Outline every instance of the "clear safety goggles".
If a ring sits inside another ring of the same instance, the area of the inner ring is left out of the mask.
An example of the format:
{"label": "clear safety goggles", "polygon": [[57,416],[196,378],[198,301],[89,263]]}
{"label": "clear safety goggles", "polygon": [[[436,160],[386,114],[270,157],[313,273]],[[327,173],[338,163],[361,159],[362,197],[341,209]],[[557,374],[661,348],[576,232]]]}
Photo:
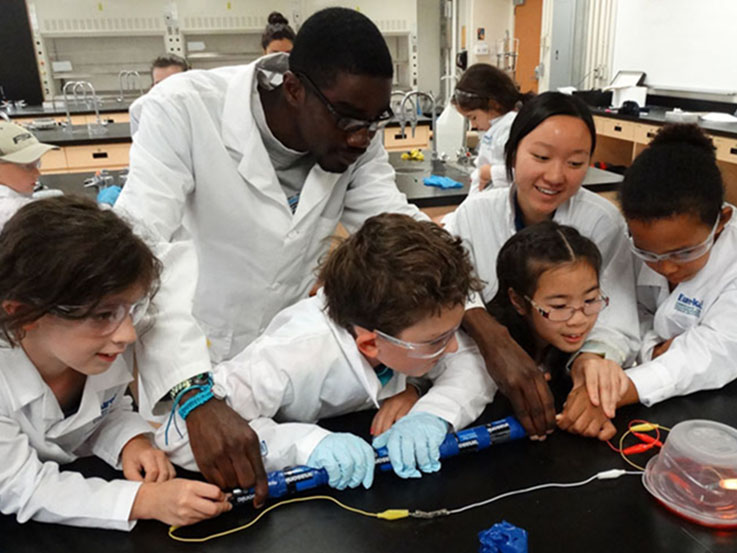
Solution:
{"label": "clear safety goggles", "polygon": [[126,317],[130,316],[133,325],[137,325],[143,318],[147,311],[150,304],[150,296],[145,296],[140,300],[133,304],[122,303],[97,307],[90,311],[88,307],[80,306],[57,306],[51,309],[51,313],[60,318],[77,322],[92,333],[99,336],[104,336],[114,333],[120,326]]}
{"label": "clear safety goggles", "polygon": [[418,343],[405,341],[382,332],[378,330],[374,330],[377,336],[393,345],[406,350],[406,355],[411,358],[420,359],[432,359],[441,356],[445,351],[450,341],[451,341],[459,327],[455,327],[430,341]]}
{"label": "clear safety goggles", "polygon": [[721,219],[721,213],[719,214],[707,238],[702,242],[696,245],[662,254],[658,254],[640,249],[635,244],[631,232],[627,232],[630,248],[634,255],[646,262],[655,263],[662,261],[667,260],[677,263],[685,263],[693,261],[703,256],[710,250],[714,243],[717,228]]}
{"label": "clear safety goggles", "polygon": [[337,127],[341,130],[348,133],[352,133],[367,129],[369,133],[374,133],[379,129],[387,125],[394,115],[393,111],[389,107],[374,120],[367,120],[359,119],[343,115],[339,112],[311,79],[305,73],[298,72],[293,73],[302,81],[325,106],[334,119]]}
{"label": "clear safety goggles", "polygon": [[453,95],[453,99],[456,104],[461,104],[466,103],[470,101],[482,99],[486,97],[479,94],[472,92],[462,90],[455,88]]}
{"label": "clear safety goggles", "polygon": [[539,305],[526,295],[525,299],[539,312],[541,316],[553,322],[565,322],[571,319],[578,310],[582,311],[584,315],[591,316],[598,314],[609,305],[609,297],[601,295],[594,299],[586,300],[582,306],[578,307],[572,307],[568,306],[551,308],[547,310]]}

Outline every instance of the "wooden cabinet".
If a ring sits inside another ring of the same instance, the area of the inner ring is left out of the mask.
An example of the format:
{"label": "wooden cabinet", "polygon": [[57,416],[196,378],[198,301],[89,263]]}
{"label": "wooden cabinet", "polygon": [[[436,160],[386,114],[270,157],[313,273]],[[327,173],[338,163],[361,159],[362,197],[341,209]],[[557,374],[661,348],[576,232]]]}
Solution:
{"label": "wooden cabinet", "polygon": [[44,154],[42,158],[41,173],[50,173],[65,172],[67,168],[67,163],[66,154],[64,148],[60,148],[59,150],[51,150]]}
{"label": "wooden cabinet", "polygon": [[[611,165],[620,165],[629,166],[636,156],[644,150],[656,135],[662,125],[650,123],[642,123],[620,120],[608,117],[594,116],[597,135],[597,144],[592,161],[606,162]],[[706,132],[713,142],[718,163],[725,186],[726,200],[732,203],[737,203],[737,139],[710,135]]]}
{"label": "wooden cabinet", "polygon": [[68,170],[77,170],[119,169],[129,165],[129,157],[130,143],[115,143],[113,144],[104,144],[77,146],[70,146],[65,148],[67,163]]}
{"label": "wooden cabinet", "polygon": [[405,137],[402,136],[400,127],[388,127],[384,129],[384,146],[387,151],[403,151],[417,148],[422,149],[427,149],[430,144],[430,127],[426,125],[418,125],[415,129],[414,136],[412,136],[412,130],[410,126],[406,124],[405,129]]}
{"label": "wooden cabinet", "polygon": [[600,135],[623,140],[634,140],[636,123],[609,118],[594,116],[597,134]]}

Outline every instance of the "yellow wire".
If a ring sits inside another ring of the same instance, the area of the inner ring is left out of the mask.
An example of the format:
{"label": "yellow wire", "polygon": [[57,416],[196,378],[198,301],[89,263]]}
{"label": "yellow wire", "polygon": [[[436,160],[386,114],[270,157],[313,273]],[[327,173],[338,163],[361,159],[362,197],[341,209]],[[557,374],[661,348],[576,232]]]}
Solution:
{"label": "yellow wire", "polygon": [[654,423],[646,422],[634,426],[630,428],[620,437],[619,444],[620,455],[627,463],[639,470],[644,471],[645,468],[631,461],[624,452],[624,447],[623,447],[625,438],[633,432],[640,431],[648,431],[658,429],[670,432],[670,428]]}
{"label": "yellow wire", "polygon": [[188,538],[177,536],[173,533],[181,527],[175,526],[170,526],[168,533],[169,537],[176,541],[188,543],[202,543],[214,539],[226,536],[247,529],[255,524],[268,513],[273,510],[284,505],[315,500],[326,500],[334,503],[344,509],[354,513],[369,517],[393,519],[405,517],[382,517],[382,513],[373,513],[345,505],[333,497],[324,495],[319,495],[300,498],[295,498],[279,502],[263,510],[250,522],[244,525],[221,532],[198,538]]}

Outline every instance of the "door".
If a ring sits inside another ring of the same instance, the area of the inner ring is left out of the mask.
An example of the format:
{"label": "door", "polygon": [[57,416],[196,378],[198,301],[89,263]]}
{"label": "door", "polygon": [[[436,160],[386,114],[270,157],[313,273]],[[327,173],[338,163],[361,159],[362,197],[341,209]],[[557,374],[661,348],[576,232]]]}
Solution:
{"label": "door", "polygon": [[519,56],[517,62],[516,79],[522,92],[532,91],[538,92],[538,82],[535,72],[535,68],[540,62],[540,41],[542,25],[542,8],[543,0],[524,0],[523,4],[515,6],[514,36],[519,39]]}
{"label": "door", "polygon": [[576,0],[556,0],[553,9],[553,14],[551,40],[551,50],[549,82],[549,90],[556,90],[560,87],[576,85],[573,81],[572,72],[574,29],[576,18]]}

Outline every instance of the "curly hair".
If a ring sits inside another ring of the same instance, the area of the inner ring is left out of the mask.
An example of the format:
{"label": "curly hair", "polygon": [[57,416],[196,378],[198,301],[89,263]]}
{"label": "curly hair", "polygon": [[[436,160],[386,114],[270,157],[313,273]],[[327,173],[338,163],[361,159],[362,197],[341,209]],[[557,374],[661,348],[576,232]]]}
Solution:
{"label": "curly hair", "polygon": [[480,290],[482,284],[474,275],[472,264],[462,242],[434,223],[417,221],[406,215],[386,213],[369,218],[360,229],[332,251],[320,267],[319,278],[323,282],[328,314],[338,324],[350,330],[355,323],[370,330],[377,329],[389,334],[395,335],[426,317],[440,313],[442,309],[465,304],[471,292]]}
{"label": "curly hair", "polygon": [[712,142],[696,124],[670,124],[662,127],[651,143],[634,161],[627,171],[619,190],[619,198],[625,218],[646,221],[682,214],[695,214],[705,225],[712,226],[718,216],[724,199],[724,187],[721,174],[717,164]]}

